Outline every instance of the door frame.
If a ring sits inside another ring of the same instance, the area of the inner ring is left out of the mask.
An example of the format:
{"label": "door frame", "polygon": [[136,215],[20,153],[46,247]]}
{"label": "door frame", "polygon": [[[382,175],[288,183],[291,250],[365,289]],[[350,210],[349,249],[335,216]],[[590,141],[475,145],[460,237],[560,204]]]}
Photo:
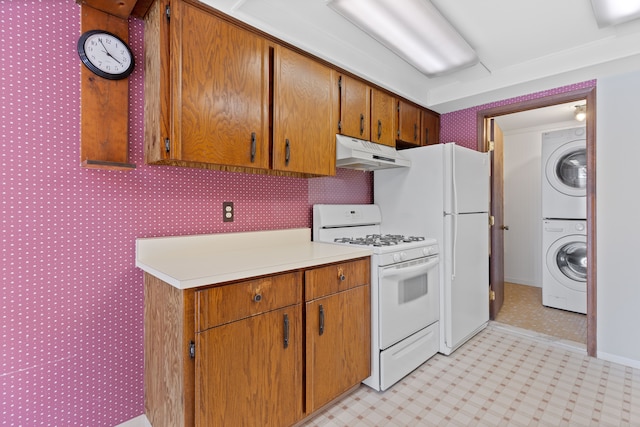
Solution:
{"label": "door frame", "polygon": [[[587,183],[586,188],[587,210],[587,281],[586,285],[587,307],[587,354],[596,358],[597,350],[597,292],[597,262],[596,244],[597,240],[596,229],[596,87],[592,87],[539,98],[481,110],[477,111],[477,150],[487,152],[485,121],[489,118],[566,103],[586,100],[587,109],[586,130],[587,162]],[[490,260],[490,268],[500,268],[504,269],[504,265],[500,266],[491,265],[494,260]],[[493,227],[491,233],[491,240],[496,232],[497,227]],[[494,185],[493,175],[491,179],[492,189]]]}

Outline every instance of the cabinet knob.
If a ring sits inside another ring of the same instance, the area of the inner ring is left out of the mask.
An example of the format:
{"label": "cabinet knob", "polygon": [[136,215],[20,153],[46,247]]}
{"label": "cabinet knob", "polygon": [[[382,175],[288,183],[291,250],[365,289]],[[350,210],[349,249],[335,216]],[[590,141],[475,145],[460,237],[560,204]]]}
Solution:
{"label": "cabinet knob", "polygon": [[260,302],[262,298],[262,295],[260,294],[256,294],[253,299],[255,303],[256,302]]}
{"label": "cabinet knob", "polygon": [[338,278],[340,281],[344,281],[346,277],[345,278],[344,272],[342,268],[339,268],[338,271]]}

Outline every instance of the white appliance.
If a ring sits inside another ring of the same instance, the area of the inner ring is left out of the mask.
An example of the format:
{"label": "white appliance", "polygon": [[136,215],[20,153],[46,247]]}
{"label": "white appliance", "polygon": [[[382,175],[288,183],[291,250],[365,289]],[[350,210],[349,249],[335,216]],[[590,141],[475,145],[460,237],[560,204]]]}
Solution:
{"label": "white appliance", "polygon": [[586,288],[587,266],[586,220],[554,220],[544,219],[543,224],[542,246],[543,250],[543,284],[542,301],[545,306],[586,314]]}
{"label": "white appliance", "polygon": [[382,231],[391,230],[400,233],[411,233],[435,237],[439,244],[444,266],[441,270],[440,343],[439,352],[448,355],[486,326],[489,319],[489,172],[489,155],[462,147],[452,143],[447,143],[404,150],[402,154],[411,161],[410,169],[379,171],[374,172],[374,198],[382,213]]}
{"label": "white appliance", "polygon": [[542,167],[542,218],[586,219],[586,183],[587,175],[586,152],[586,131],[584,127],[542,133],[541,163]]}
{"label": "white appliance", "polygon": [[365,245],[372,247],[371,272],[371,363],[372,369],[371,376],[362,382],[378,391],[385,390],[408,374],[438,352],[439,340],[439,266],[438,245],[434,239],[396,235],[380,235],[380,209],[375,205],[313,205],[313,240],[319,242]]}
{"label": "white appliance", "polygon": [[336,137],[336,167],[367,171],[391,168],[406,167],[410,166],[410,162],[405,158],[393,147],[338,134]]}

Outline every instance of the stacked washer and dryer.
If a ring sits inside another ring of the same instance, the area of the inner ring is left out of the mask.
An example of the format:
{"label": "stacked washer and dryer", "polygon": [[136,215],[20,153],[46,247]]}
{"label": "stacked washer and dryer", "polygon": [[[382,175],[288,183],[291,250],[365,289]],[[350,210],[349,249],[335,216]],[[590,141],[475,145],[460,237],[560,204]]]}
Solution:
{"label": "stacked washer and dryer", "polygon": [[582,127],[542,133],[542,222],[543,300],[543,305],[580,313],[586,313],[587,241],[586,228],[586,182],[587,174],[586,151],[586,129]]}

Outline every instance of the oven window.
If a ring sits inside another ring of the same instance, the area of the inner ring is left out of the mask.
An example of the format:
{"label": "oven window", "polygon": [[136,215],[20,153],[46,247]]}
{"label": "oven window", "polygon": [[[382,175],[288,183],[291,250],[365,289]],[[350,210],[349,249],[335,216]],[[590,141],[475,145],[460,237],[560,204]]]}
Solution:
{"label": "oven window", "polygon": [[427,294],[428,290],[427,275],[423,275],[401,281],[398,285],[398,304],[401,305],[415,300]]}

